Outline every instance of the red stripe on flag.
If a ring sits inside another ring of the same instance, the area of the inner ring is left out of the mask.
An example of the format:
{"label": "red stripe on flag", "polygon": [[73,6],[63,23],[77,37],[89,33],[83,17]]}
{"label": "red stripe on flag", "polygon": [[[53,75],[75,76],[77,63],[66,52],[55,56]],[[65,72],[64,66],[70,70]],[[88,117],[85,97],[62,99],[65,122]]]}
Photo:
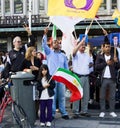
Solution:
{"label": "red stripe on flag", "polygon": [[79,90],[78,89],[75,85],[71,84],[71,82],[70,82],[64,78],[60,76],[53,76],[52,80],[53,79],[56,80],[56,81],[64,83],[65,85],[71,92],[72,93],[70,98],[70,102],[73,102],[81,99],[82,97]]}

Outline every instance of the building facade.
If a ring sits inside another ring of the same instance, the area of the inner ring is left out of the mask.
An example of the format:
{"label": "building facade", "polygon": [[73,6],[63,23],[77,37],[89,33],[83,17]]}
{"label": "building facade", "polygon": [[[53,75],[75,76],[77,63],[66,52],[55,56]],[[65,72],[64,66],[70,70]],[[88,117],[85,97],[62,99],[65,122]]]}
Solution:
{"label": "building facade", "polygon": [[[9,51],[12,47],[12,40],[14,37],[14,36],[18,35],[22,37],[23,43],[28,40],[27,38],[27,34],[22,26],[24,22],[27,24],[29,23],[29,14],[31,14],[31,29],[37,40],[37,47],[39,51],[41,48],[41,40],[43,32],[43,30],[49,23],[49,18],[47,15],[47,10],[48,0],[0,0],[0,51]],[[114,32],[118,32],[120,31],[118,27],[115,24],[111,17],[115,8],[118,8],[120,11],[120,0],[103,0],[101,5],[99,9],[97,14],[99,18],[98,19],[99,23],[109,32],[107,33]],[[80,33],[84,33],[86,27],[90,24],[91,20],[89,19],[85,19],[87,20],[83,21],[76,25],[76,32],[78,36]],[[100,28],[96,22],[94,20],[92,27],[91,26],[90,36],[98,35],[102,35],[103,34]],[[58,35],[61,36],[62,34],[58,29]],[[52,26],[51,24],[50,31],[52,30]],[[51,36],[50,32],[49,35],[50,36]]]}

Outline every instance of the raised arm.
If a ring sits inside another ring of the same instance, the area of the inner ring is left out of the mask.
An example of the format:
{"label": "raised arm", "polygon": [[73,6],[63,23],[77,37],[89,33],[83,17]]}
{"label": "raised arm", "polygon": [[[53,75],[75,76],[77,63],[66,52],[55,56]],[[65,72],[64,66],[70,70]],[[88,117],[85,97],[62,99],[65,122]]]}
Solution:
{"label": "raised arm", "polygon": [[108,34],[106,30],[104,28],[103,32],[106,37]]}
{"label": "raised arm", "polygon": [[48,28],[45,28],[44,30],[44,34],[42,40],[42,46],[46,55],[50,54],[51,50],[47,44],[47,38]]}
{"label": "raised arm", "polygon": [[35,41],[36,43],[34,36],[33,36],[31,31],[29,27],[25,24],[23,26],[27,33],[28,33],[28,38],[29,36],[30,40],[27,44],[27,47],[34,46],[35,46]]}
{"label": "raised arm", "polygon": [[75,56],[81,45],[85,40],[85,36],[77,45],[73,50],[73,56]]}

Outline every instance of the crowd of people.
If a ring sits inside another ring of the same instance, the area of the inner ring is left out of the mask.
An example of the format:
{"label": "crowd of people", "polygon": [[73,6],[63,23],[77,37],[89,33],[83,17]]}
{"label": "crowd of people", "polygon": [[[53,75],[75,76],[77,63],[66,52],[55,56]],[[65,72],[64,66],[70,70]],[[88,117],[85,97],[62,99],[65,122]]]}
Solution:
{"label": "crowd of people", "polygon": [[[63,119],[67,120],[69,119],[69,115],[66,109],[66,96],[65,98],[66,86],[59,82],[52,80],[51,77],[55,72],[58,68],[62,68],[70,70],[74,73],[80,78],[83,89],[83,96],[81,100],[76,101],[72,103],[72,111],[76,119],[79,115],[87,117],[91,116],[88,110],[88,103],[92,103],[91,101],[95,100],[100,103],[100,113],[99,117],[103,118],[105,116],[106,108],[106,99],[109,99],[110,116],[117,117],[117,115],[115,112],[115,96],[117,83],[116,80],[117,76],[117,72],[120,67],[120,57],[119,53],[120,49],[116,47],[111,47],[109,40],[107,37],[107,32],[103,31],[105,35],[105,39],[100,52],[96,54],[94,51],[92,46],[88,43],[87,46],[87,52],[86,50],[85,37],[80,41],[77,44],[73,50],[72,56],[72,60],[68,61],[67,57],[61,49],[61,43],[58,39],[54,40],[53,39],[52,48],[49,47],[47,43],[47,38],[48,28],[45,28],[44,33],[42,40],[42,47],[44,50],[46,57],[45,59],[41,52],[37,52],[35,45],[35,39],[31,32],[29,28],[25,25],[24,27],[28,34],[29,39],[31,41],[22,46],[22,39],[18,36],[13,39],[13,44],[14,48],[10,51],[5,54],[0,53],[0,75],[1,79],[4,78],[8,78],[9,72],[11,71],[13,72],[24,71],[32,73],[35,76],[34,81],[38,82],[36,89],[39,91],[39,99],[35,100],[36,106],[36,118],[38,118],[38,110],[40,110],[40,120],[41,126],[46,126],[50,127],[53,119],[55,118],[56,110],[58,108],[60,112]],[[4,94],[4,90],[0,87],[0,95],[1,101]],[[96,82],[99,75],[99,81],[100,86],[96,86]],[[47,64],[42,60],[46,59]],[[110,95],[106,98],[107,93]]]}

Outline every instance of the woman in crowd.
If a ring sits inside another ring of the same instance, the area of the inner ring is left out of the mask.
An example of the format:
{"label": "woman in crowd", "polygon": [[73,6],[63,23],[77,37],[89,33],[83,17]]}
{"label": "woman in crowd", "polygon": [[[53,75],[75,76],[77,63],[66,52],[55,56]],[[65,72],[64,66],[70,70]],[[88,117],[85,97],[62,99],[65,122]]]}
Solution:
{"label": "woman in crowd", "polygon": [[[29,47],[26,52],[25,57],[25,59],[23,63],[23,67],[24,71],[28,71],[33,72],[31,73],[35,76],[34,80],[36,81],[38,76],[40,65],[41,67],[41,62],[40,61],[36,56],[36,52],[37,54],[36,49],[35,47]],[[36,98],[35,104],[36,102],[36,118],[38,118],[39,103],[39,102]]]}

